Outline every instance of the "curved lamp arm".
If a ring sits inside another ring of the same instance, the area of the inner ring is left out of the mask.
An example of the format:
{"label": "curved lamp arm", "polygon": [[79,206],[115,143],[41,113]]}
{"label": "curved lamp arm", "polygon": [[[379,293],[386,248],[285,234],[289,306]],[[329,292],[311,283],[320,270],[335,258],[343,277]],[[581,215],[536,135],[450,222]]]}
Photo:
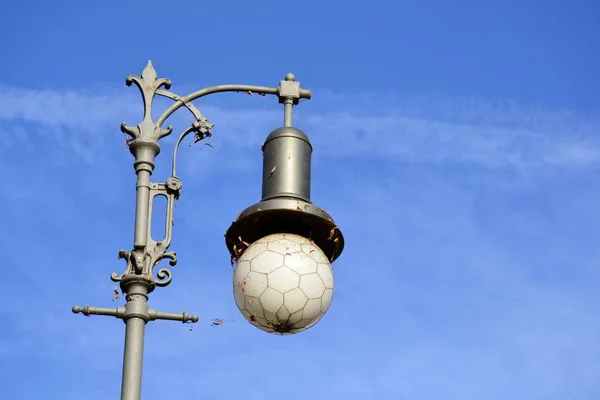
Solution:
{"label": "curved lamp arm", "polygon": [[[242,85],[232,84],[230,85],[222,85],[201,89],[186,96],[177,98],[175,103],[162,113],[156,121],[156,126],[161,127],[165,120],[181,107],[186,106],[196,99],[212,94],[226,92],[252,92],[263,95],[276,95],[282,98],[291,98],[296,97],[282,92],[282,86],[277,88],[249,85]],[[298,95],[297,99],[303,98],[306,99],[310,99],[312,94],[310,89],[298,89]]]}

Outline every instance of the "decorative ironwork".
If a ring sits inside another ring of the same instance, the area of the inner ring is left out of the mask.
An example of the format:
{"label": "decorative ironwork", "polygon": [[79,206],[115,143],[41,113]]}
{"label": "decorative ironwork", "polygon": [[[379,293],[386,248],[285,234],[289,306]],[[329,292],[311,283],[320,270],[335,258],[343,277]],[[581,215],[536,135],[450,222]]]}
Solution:
{"label": "decorative ironwork", "polygon": [[154,278],[154,268],[160,264],[161,260],[165,259],[169,259],[169,265],[174,267],[177,263],[177,257],[175,252],[167,252],[171,242],[174,219],[173,215],[175,202],[179,197],[182,186],[181,180],[176,177],[170,177],[166,183],[159,184],[155,183],[150,183],[150,191],[148,204],[147,208],[148,212],[146,219],[149,228],[152,224],[153,210],[153,201],[158,195],[167,198],[167,204],[165,230],[165,237],[159,241],[155,241],[152,237],[150,229],[147,229],[146,245],[142,252],[120,250],[118,254],[118,259],[124,259],[126,263],[126,268],[124,273],[120,275],[114,272],[111,275],[111,279],[116,282],[122,281],[123,277],[132,274],[144,276],[149,280],[151,284],[161,287],[166,286],[171,282],[172,274],[168,268],[160,268],[156,273],[156,278]]}
{"label": "decorative ironwork", "polygon": [[[136,189],[136,217],[134,233],[134,245],[132,251],[120,250],[117,258],[125,260],[126,266],[123,274],[111,273],[111,279],[119,283],[127,303],[123,307],[111,308],[73,306],[72,312],[87,315],[103,315],[116,317],[124,320],[126,324],[125,347],[121,393],[121,400],[139,400],[141,395],[141,380],[145,326],[147,322],[159,319],[185,322],[196,322],[200,319],[195,315],[161,312],[148,308],[148,295],[154,288],[167,286],[172,281],[172,271],[168,268],[159,266],[162,260],[168,259],[170,267],[177,264],[176,253],[168,250],[171,243],[174,205],[181,193],[182,183],[176,174],[176,158],[180,143],[189,133],[195,133],[195,142],[211,136],[214,125],[192,104],[194,100],[213,93],[228,92],[257,93],[263,95],[276,95],[285,106],[284,119],[287,126],[291,121],[292,105],[297,104],[299,99],[311,99],[311,90],[301,89],[293,76],[289,73],[277,88],[246,85],[223,85],[202,89],[185,96],[180,96],[170,91],[171,81],[165,78],[159,78],[150,60],[140,75],[129,75],[126,80],[127,86],[136,85],[140,91],[144,105],[143,120],[135,126],[130,126],[123,122],[120,130],[128,136],[126,141],[135,159],[134,165],[137,176]],[[161,128],[164,122],[181,107],[187,108],[195,118],[192,124],[181,134],[176,143],[173,155],[172,176],[164,183],[152,183],[150,179],[154,168],[154,160],[160,150],[159,141],[172,133],[173,127]],[[154,198],[162,195],[167,201],[164,238],[155,241],[151,234]],[[152,117],[152,106],[155,95],[171,99],[173,103],[154,121]]]}

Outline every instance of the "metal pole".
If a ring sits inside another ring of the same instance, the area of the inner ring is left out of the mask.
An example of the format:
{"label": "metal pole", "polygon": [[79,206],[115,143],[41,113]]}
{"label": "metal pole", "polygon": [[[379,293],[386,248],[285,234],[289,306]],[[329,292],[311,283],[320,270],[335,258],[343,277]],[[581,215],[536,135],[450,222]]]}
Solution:
{"label": "metal pole", "polygon": [[121,400],[139,400],[141,396],[142,370],[145,327],[146,322],[143,319],[134,317],[127,320],[126,324],[125,345],[125,352],[124,356],[121,393]]}
{"label": "metal pole", "polygon": [[141,397],[141,391],[145,326],[149,319],[149,311],[147,303],[149,286],[142,281],[136,282],[136,279],[131,279],[131,282],[125,282],[129,293],[127,297],[126,312],[124,318],[126,326],[121,393],[121,400],[139,400]]}
{"label": "metal pole", "polygon": [[289,98],[284,100],[284,127],[291,127],[292,125],[293,100],[293,99]]}

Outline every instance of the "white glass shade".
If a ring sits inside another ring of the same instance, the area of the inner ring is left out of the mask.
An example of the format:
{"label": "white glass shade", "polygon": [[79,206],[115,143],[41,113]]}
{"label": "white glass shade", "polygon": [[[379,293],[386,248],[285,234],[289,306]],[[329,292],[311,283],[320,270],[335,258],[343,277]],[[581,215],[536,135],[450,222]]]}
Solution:
{"label": "white glass shade", "polygon": [[331,304],[334,284],[334,277],[330,262],[318,246],[309,239],[297,235],[287,234],[274,234],[261,238],[248,247],[238,261],[233,279],[235,302],[246,319],[253,325],[267,332],[277,334],[292,334],[308,329],[319,321]]}

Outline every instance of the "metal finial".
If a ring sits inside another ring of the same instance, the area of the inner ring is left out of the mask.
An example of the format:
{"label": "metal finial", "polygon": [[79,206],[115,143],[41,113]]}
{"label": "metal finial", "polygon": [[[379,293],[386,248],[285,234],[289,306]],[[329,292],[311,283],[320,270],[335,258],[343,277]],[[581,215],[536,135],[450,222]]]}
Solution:
{"label": "metal finial", "polygon": [[285,79],[287,81],[295,81],[295,79],[296,79],[294,74],[290,72],[291,73],[286,74]]}

